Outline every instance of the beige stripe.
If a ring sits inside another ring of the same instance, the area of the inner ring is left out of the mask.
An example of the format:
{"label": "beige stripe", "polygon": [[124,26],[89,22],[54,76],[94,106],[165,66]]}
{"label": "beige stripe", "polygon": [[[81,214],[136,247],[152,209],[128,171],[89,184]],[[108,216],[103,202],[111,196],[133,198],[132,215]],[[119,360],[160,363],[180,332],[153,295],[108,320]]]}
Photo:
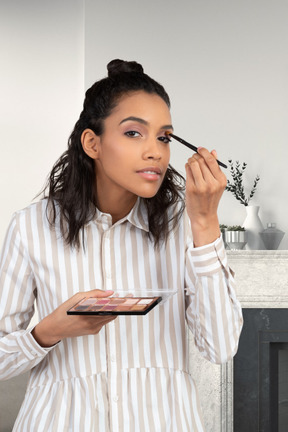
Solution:
{"label": "beige stripe", "polygon": [[14,428],[17,424],[16,431],[34,431],[31,427],[31,418],[34,411],[35,406],[37,406],[38,401],[35,396],[38,392],[38,389],[34,389],[29,393],[28,397],[24,400],[25,407],[21,407],[21,410],[25,413],[27,417],[23,416],[21,420],[21,417],[18,425],[17,422],[18,424],[17,420],[14,426]]}
{"label": "beige stripe", "polygon": [[97,239],[95,239],[95,243],[94,243],[94,239],[93,237],[97,235],[97,231],[92,228],[94,228],[94,224],[89,224],[85,232],[85,242],[86,252],[87,270],[85,267],[85,273],[87,272],[86,276],[88,279],[89,285],[89,289],[97,289],[97,284],[96,282],[97,278],[96,276],[97,272],[97,268],[99,274],[99,261],[98,256],[96,260],[93,251],[94,253],[94,245],[98,243]]}
{"label": "beige stripe", "polygon": [[138,421],[141,429],[145,431],[144,422],[143,401],[143,392],[144,394],[143,382],[141,378],[141,375],[142,369],[136,369],[135,372],[135,378],[133,381],[133,386],[130,397],[133,397],[133,395],[135,387],[137,388],[137,396],[138,396],[136,400],[138,416]]}
{"label": "beige stripe", "polygon": [[231,352],[231,343],[228,330],[229,327],[228,322],[227,312],[226,308],[227,304],[227,297],[224,295],[225,289],[223,286],[222,280],[219,278],[219,288],[218,294],[220,299],[221,305],[221,312],[222,310],[221,318],[221,322],[223,329],[224,336],[224,340],[222,340],[222,346],[225,345],[226,351],[225,359]]}
{"label": "beige stripe", "polygon": [[71,396],[69,394],[69,386],[67,382],[61,382],[60,388],[57,392],[57,397],[59,401],[60,399],[60,393],[61,395],[61,402],[62,403],[57,406],[56,405],[55,420],[55,424],[59,424],[61,428],[63,431],[68,429],[69,425],[69,418],[71,410],[71,403],[67,404],[67,400],[71,400]]}
{"label": "beige stripe", "polygon": [[215,257],[211,257],[211,258],[204,261],[194,261],[194,265],[196,270],[201,270],[201,269],[206,267],[209,269],[210,265],[213,269],[217,269],[221,268],[220,261],[215,263]]}
{"label": "beige stripe", "polygon": [[183,332],[180,333],[176,332],[179,325],[179,316],[183,327],[183,320],[185,315],[183,297],[183,288],[181,282],[180,270],[179,266],[180,264],[176,259],[176,257],[181,257],[181,253],[178,242],[177,244],[174,238],[167,246],[167,252],[168,262],[167,268],[168,280],[172,281],[175,273],[176,284],[177,292],[172,300],[174,301],[174,308],[171,300],[170,303],[170,311],[169,316],[171,317],[170,322],[175,324],[170,326],[171,349],[173,357],[173,364],[175,369],[183,369],[183,364],[179,360],[183,353],[183,344],[186,342],[183,339]]}
{"label": "beige stripe", "polygon": [[[209,277],[207,280],[208,280],[208,290],[210,294],[209,299],[209,309],[211,321],[215,324],[211,326],[212,334],[213,342],[212,340],[213,351],[217,353],[218,351],[220,354],[220,344],[218,331],[217,318],[217,312],[214,307],[216,300],[215,296],[219,296],[219,291],[214,289],[214,286],[213,279]],[[204,328],[205,327],[205,323],[203,322],[202,324]],[[216,362],[217,360],[218,359],[216,355]]]}
{"label": "beige stripe", "polygon": [[[42,216],[41,211],[31,211],[31,225],[34,226],[34,218],[37,225],[38,238],[39,246],[39,260],[42,264],[47,262],[46,247],[46,243],[43,229],[41,229],[42,220]],[[44,276],[41,282],[44,284],[45,296],[46,309],[44,314],[49,314],[51,306],[54,302],[53,294],[49,288],[50,284],[49,271],[44,271],[43,265],[41,268],[41,272]],[[41,208],[38,209],[41,210]]]}
{"label": "beige stripe", "polygon": [[[18,280],[18,275],[23,264],[23,259],[20,254],[18,257],[16,251],[17,247],[16,244],[19,244],[19,238],[16,240],[14,234],[11,241],[13,242],[15,241],[15,247],[12,252],[11,256],[8,256],[8,260],[5,264],[4,269],[5,269],[7,265],[7,272],[11,272],[15,275],[9,286],[7,284],[6,286],[7,291],[12,293],[16,288],[16,284]],[[21,304],[23,300],[23,295],[22,291],[18,289],[17,294],[18,298],[12,295],[5,295],[6,301],[4,312],[4,315],[9,316],[10,311],[21,310]],[[16,321],[11,316],[11,320],[13,321],[13,326],[16,330]],[[0,282],[4,284],[4,280]],[[15,299],[17,303],[15,305]]]}
{"label": "beige stripe", "polygon": [[157,395],[158,405],[158,413],[161,424],[161,430],[165,430],[166,418],[163,403],[164,398],[167,396],[162,393],[166,392],[167,388],[164,387],[164,389],[162,388],[161,377],[164,372],[165,371],[158,371],[160,372],[155,374],[155,390]]}
{"label": "beige stripe", "polygon": [[[195,248],[191,249],[191,254],[195,260],[196,258],[197,260],[198,261],[203,259],[203,247],[199,248]],[[205,246],[205,253],[206,255],[215,253],[215,250],[214,245],[208,245],[210,246]],[[208,258],[205,258],[205,262],[206,260]]]}
{"label": "beige stripe", "polygon": [[[151,370],[148,370],[149,374],[149,376],[146,376],[145,384],[145,388],[146,398],[149,402],[149,406],[151,407],[152,405],[151,401],[154,401],[155,393],[155,386],[153,389],[153,386],[151,384]],[[154,422],[154,418],[153,416],[154,412],[156,409],[157,408],[153,406],[153,411],[149,410],[147,413],[148,418],[149,422],[149,431],[157,431],[156,426]]]}

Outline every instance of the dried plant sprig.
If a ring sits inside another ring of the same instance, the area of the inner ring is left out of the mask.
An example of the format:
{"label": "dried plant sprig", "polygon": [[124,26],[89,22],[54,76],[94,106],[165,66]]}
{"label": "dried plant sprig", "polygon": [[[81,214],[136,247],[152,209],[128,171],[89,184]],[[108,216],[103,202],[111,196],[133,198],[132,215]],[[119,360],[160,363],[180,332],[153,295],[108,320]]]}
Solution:
{"label": "dried plant sprig", "polygon": [[235,167],[232,160],[227,161],[229,162],[231,176],[233,181],[227,180],[226,190],[232,193],[238,201],[245,206],[248,206],[249,202],[253,197],[256,191],[258,183],[260,179],[260,175],[259,177],[258,173],[254,180],[253,186],[248,196],[246,196],[244,187],[243,182],[243,175],[247,167],[247,163],[243,162],[242,164],[238,161],[235,162]]}

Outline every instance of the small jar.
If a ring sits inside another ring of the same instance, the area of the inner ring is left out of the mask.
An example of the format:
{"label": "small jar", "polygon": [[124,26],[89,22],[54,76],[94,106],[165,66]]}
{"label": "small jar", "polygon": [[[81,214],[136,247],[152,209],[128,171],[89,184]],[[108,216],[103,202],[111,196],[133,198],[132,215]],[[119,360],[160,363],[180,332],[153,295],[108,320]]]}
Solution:
{"label": "small jar", "polygon": [[274,250],[278,249],[279,246],[281,241],[285,234],[284,232],[276,228],[276,223],[270,223],[272,222],[268,223],[267,224],[267,228],[261,232],[259,233],[267,250]]}
{"label": "small jar", "polygon": [[225,238],[227,246],[227,249],[234,250],[239,250],[243,249],[247,242],[247,232],[245,231],[231,231],[227,230],[225,233]]}

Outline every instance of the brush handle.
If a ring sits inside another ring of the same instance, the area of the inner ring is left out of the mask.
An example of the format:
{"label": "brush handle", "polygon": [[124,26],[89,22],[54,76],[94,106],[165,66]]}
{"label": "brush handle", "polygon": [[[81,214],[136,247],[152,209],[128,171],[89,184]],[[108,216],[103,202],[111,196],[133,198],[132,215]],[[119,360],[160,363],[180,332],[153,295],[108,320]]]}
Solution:
{"label": "brush handle", "polygon": [[189,143],[183,139],[171,133],[169,133],[169,135],[187,147],[191,149],[196,152],[198,151],[198,147],[195,146]]}
{"label": "brush handle", "polygon": [[[198,151],[198,147],[195,146],[191,144],[179,137],[171,133],[169,133],[170,136],[184,145],[192,150],[196,152]],[[222,166],[223,168],[227,168],[227,165],[218,160],[216,160],[219,166]]]}

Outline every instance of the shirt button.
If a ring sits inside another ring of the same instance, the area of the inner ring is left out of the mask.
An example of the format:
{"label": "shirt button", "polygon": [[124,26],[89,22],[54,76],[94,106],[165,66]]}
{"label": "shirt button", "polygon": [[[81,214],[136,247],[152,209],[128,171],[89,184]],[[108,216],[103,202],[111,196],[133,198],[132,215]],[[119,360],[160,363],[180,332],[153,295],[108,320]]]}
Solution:
{"label": "shirt button", "polygon": [[114,396],[113,399],[114,402],[118,402],[119,398],[118,396]]}
{"label": "shirt button", "polygon": [[116,361],[116,356],[115,355],[111,355],[111,361],[114,362]]}

